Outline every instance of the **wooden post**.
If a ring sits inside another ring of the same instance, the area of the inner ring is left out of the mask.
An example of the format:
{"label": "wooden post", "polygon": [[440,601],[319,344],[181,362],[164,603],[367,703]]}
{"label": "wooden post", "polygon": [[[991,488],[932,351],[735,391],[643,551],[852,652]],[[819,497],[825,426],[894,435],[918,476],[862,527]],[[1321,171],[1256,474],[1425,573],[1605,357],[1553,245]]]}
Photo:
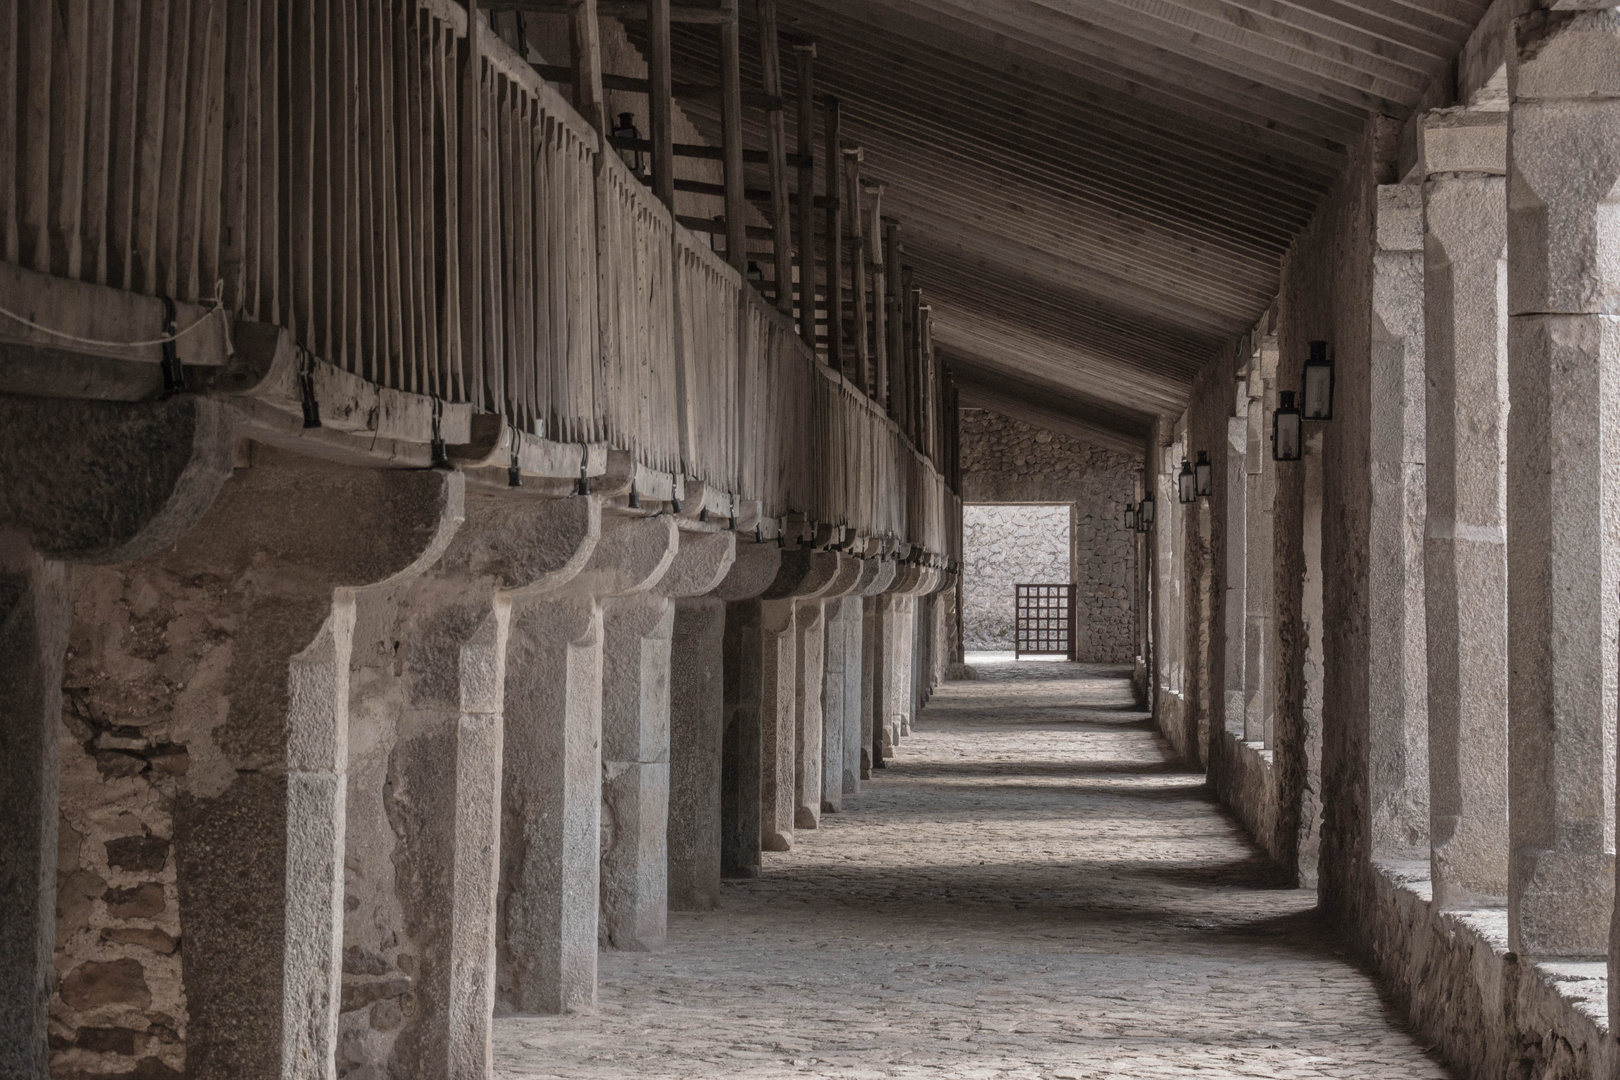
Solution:
{"label": "wooden post", "polygon": [[488,394],[482,358],[482,227],[480,210],[483,200],[482,159],[482,67],[477,0],[467,0],[466,50],[462,81],[459,123],[460,188],[459,209],[459,235],[460,247],[459,288],[461,347],[464,371],[472,372],[475,390],[474,405],[492,409],[496,404]]}
{"label": "wooden post", "polygon": [[801,336],[812,351],[816,350],[816,274],[814,220],[814,168],[813,61],[816,56],[815,44],[795,45],[797,63],[797,148],[802,161],[798,169],[797,186],[798,265],[800,298],[799,318]]}
{"label": "wooden post", "polygon": [[896,379],[900,384],[898,388],[891,388],[888,394],[889,415],[898,421],[903,411],[904,378],[904,323],[900,303],[900,246],[898,237],[899,225],[895,221],[883,222],[883,241],[886,289],[883,300],[887,313],[889,370],[891,379]]}
{"label": "wooden post", "polygon": [[674,159],[672,117],[672,72],[671,63],[670,0],[647,0],[649,49],[648,88],[650,127],[650,140],[652,144],[652,187],[655,195],[673,212],[674,208]]}
{"label": "wooden post", "polygon": [[762,68],[762,88],[767,104],[768,161],[771,196],[771,221],[775,262],[773,272],[776,305],[780,311],[792,313],[792,279],[791,226],[787,182],[785,115],[781,100],[782,80],[775,0],[757,0]]}
{"label": "wooden post", "polygon": [[844,150],[845,191],[849,206],[846,218],[850,227],[848,236],[851,283],[854,305],[854,367],[853,380],[869,397],[873,393],[868,335],[869,320],[866,277],[866,255],[864,251],[862,201],[860,174],[863,151],[859,148]]}
{"label": "wooden post", "polygon": [[574,59],[573,70],[575,107],[591,126],[604,138],[602,153],[613,152],[605,141],[610,129],[606,120],[602,74],[600,40],[596,0],[580,0],[571,10],[571,28]]}
{"label": "wooden post", "polygon": [[835,370],[844,371],[842,283],[844,259],[840,168],[842,160],[840,129],[840,104],[834,97],[826,105],[824,130],[825,150],[825,192],[826,214],[825,228],[826,256],[827,355],[829,365]]}
{"label": "wooden post", "polygon": [[722,12],[731,16],[719,25],[720,34],[723,160],[723,180],[725,191],[725,216],[728,262],[746,279],[747,271],[746,230],[746,205],[744,183],[741,102],[740,43],[736,0],[722,0]]}
{"label": "wooden post", "polygon": [[887,309],[885,299],[887,290],[881,210],[881,202],[885,187],[882,183],[868,182],[864,186],[870,197],[868,224],[864,231],[871,237],[871,260],[873,268],[872,297],[874,358],[872,399],[887,413],[889,406],[889,366]]}

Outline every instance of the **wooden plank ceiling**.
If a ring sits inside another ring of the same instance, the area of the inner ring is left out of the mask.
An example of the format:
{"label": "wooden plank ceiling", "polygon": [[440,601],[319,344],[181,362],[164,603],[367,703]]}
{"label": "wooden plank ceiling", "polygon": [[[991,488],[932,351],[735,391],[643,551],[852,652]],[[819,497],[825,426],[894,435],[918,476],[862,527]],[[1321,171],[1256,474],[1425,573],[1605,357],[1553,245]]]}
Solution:
{"label": "wooden plank ceiling", "polygon": [[[1449,65],[1486,9],[1486,0],[778,0],[783,32],[817,44],[816,91],[841,99],[845,145],[864,148],[866,174],[887,184],[883,212],[901,221],[905,255],[934,310],[935,341],[971,394],[975,386],[1135,436],[1155,414],[1179,414],[1197,369],[1258,320],[1275,295],[1280,257],[1344,166],[1346,149],[1373,113],[1404,117]],[[714,82],[719,60],[713,28],[678,23],[674,30],[676,81]],[[744,85],[759,86],[753,4],[743,0]],[[718,137],[717,105],[682,102],[696,124]],[[763,115],[745,109],[748,145],[764,146]]]}

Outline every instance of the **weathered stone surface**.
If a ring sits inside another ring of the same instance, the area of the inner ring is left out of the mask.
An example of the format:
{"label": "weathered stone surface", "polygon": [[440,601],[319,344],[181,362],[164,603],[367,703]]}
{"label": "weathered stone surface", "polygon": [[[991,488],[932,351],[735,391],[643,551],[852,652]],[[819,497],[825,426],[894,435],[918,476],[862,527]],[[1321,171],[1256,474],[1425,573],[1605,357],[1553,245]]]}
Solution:
{"label": "weathered stone surface", "polygon": [[85,962],[63,976],[58,991],[69,1007],[82,1011],[106,1005],[127,1005],[139,1009],[145,1008],[151,1000],[142,965],[135,959],[123,959],[105,962]]}

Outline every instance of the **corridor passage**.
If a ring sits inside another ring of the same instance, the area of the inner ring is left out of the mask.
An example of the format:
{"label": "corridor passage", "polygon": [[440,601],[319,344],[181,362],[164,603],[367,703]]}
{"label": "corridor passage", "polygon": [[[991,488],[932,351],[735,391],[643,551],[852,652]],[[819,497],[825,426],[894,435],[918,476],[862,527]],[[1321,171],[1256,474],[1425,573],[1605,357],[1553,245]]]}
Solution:
{"label": "corridor passage", "polygon": [[1390,1016],[1369,977],[1350,965],[1313,915],[1314,893],[1278,887],[1254,847],[1204,793],[1202,776],[1169,763],[1145,713],[1134,711],[1124,669],[1062,663],[982,665],[980,680],[944,684],[890,767],[790,853],[766,853],[763,879],[726,885],[720,911],[670,917],[669,949],[659,954],[603,953],[599,1010],[595,1015],[497,1019],[495,1033],[496,1074],[510,1078],[778,1077],[783,1076],[982,1078],[1269,1077],[1421,1078],[1450,1076]]}

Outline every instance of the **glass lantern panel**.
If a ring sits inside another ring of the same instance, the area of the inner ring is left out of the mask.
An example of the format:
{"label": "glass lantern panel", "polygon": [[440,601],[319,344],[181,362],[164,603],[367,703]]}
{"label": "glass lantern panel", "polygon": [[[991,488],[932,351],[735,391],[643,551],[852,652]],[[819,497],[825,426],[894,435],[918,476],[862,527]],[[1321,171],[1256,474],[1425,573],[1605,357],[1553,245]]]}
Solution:
{"label": "glass lantern panel", "polygon": [[1306,420],[1331,420],[1332,407],[1333,369],[1329,364],[1307,364],[1304,369],[1303,415]]}

